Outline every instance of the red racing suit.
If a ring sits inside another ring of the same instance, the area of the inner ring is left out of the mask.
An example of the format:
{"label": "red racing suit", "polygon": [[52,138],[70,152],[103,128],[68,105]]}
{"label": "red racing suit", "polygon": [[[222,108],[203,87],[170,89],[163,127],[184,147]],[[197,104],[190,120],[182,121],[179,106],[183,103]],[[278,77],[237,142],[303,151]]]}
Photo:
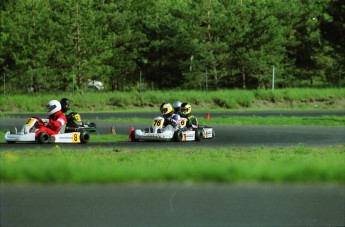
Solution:
{"label": "red racing suit", "polygon": [[46,132],[49,136],[57,134],[59,134],[60,130],[62,125],[66,124],[67,120],[65,115],[63,114],[61,110],[57,112],[51,115],[50,114],[48,118],[49,122],[46,125],[38,124],[39,130],[35,133],[35,137],[36,137],[42,132]]}

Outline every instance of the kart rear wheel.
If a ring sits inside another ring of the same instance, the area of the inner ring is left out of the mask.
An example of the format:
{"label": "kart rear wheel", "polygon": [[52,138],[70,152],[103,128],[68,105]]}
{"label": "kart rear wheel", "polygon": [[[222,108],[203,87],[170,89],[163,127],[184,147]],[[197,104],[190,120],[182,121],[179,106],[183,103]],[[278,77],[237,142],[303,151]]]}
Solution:
{"label": "kart rear wheel", "polygon": [[86,131],[84,131],[80,133],[80,140],[82,144],[86,144],[88,143],[90,139],[90,134]]}
{"label": "kart rear wheel", "polygon": [[37,139],[38,143],[43,144],[48,144],[50,141],[50,137],[46,132],[42,132],[37,136],[36,141]]}

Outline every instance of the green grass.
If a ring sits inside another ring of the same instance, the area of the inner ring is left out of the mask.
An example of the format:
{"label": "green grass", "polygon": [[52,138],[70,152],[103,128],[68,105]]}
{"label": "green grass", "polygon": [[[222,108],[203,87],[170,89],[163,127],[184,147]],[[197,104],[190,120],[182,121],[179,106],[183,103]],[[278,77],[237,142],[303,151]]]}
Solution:
{"label": "green grass", "polygon": [[285,148],[219,148],[215,149],[207,148],[195,148],[178,150],[171,148],[163,150],[159,149],[94,148],[81,151],[77,150],[62,149],[58,145],[49,150],[37,149],[28,149],[20,151],[5,151],[0,153],[0,182],[32,182],[55,183],[84,183],[147,182],[226,182],[230,183],[239,182],[315,182],[345,183],[345,146],[322,147],[318,148],[301,146]]}
{"label": "green grass", "polygon": [[[212,117],[212,115],[210,120],[206,120],[205,118],[198,118],[199,124],[207,125],[211,126],[215,124],[240,125],[283,125],[287,126],[291,125],[312,126],[345,126],[345,116],[329,116],[307,117],[296,117],[274,116],[263,117],[255,116],[249,116],[241,117],[237,116],[225,117],[227,116],[219,117]],[[104,121],[115,122],[124,122],[139,123],[143,123],[147,122],[148,127],[151,124],[150,119],[142,118],[111,118]]]}
{"label": "green grass", "polygon": [[118,134],[96,134],[92,133],[90,139],[91,142],[110,142],[127,141],[128,139],[128,135]]}
{"label": "green grass", "polygon": [[172,102],[179,100],[190,102],[194,110],[227,109],[324,109],[342,109],[345,101],[345,89],[299,89],[295,88],[293,89],[259,90],[221,90],[208,92],[191,90],[146,91],[141,93],[137,92],[106,92],[96,93],[92,92],[80,94],[78,93],[38,94],[16,95],[0,95],[0,112],[19,112],[36,113],[45,112],[45,106],[48,101],[54,99],[60,100],[62,98],[66,97],[72,100],[72,107],[79,112],[94,112],[145,111],[157,111],[160,104],[165,101]]}

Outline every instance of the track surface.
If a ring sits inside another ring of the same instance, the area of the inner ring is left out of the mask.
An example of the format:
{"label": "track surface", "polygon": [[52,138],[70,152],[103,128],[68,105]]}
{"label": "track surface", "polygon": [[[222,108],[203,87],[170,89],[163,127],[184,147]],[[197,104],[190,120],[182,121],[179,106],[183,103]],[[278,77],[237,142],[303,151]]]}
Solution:
{"label": "track surface", "polygon": [[[223,125],[211,125],[216,133],[216,137],[210,140],[206,140],[199,143],[195,142],[179,143],[149,142],[131,143],[127,141],[120,142],[100,143],[93,143],[91,135],[91,141],[88,145],[76,144],[62,144],[59,146],[76,149],[95,146],[110,147],[128,147],[133,148],[150,147],[154,147],[158,148],[163,147],[193,147],[197,146],[201,147],[240,147],[263,146],[279,146],[283,147],[287,146],[306,145],[319,146],[344,144],[345,140],[345,121],[344,126],[340,127],[304,126],[245,126]],[[81,114],[84,119],[91,119],[97,123],[98,133],[103,134],[110,133],[110,128],[114,126],[117,134],[128,134],[131,127],[142,129],[148,127],[152,118],[157,114],[155,113],[90,113],[86,114]],[[263,111],[241,112],[221,112],[211,113],[211,117],[224,116],[282,116],[313,116],[315,117],[324,115],[345,116],[345,111],[336,111]],[[12,114],[10,119],[0,119],[0,131],[7,129],[11,129],[14,127],[20,128],[24,121],[32,115],[27,114]],[[122,118],[129,117],[147,118],[149,123],[119,123],[108,121],[104,121],[104,119],[115,118]],[[7,144],[3,142],[0,145],[0,151],[6,149],[21,149],[29,146],[26,144]],[[30,147],[42,147],[42,145],[36,144],[30,144]],[[55,145],[46,145],[43,147],[51,147]],[[204,116],[202,112],[199,117]]]}
{"label": "track surface", "polygon": [[[1,183],[0,188],[0,226],[345,226],[345,185],[273,184],[250,184],[240,185],[218,184],[147,184],[83,185],[17,185]],[[299,145],[324,146],[345,144],[345,127],[264,126],[235,126],[213,125],[217,135],[214,139],[200,142],[178,143],[151,143],[145,142],[135,143],[126,141],[113,143],[90,143],[86,145],[70,144],[62,144],[61,146],[75,149],[95,146],[112,147],[129,147],[133,148],[150,147],[162,148],[171,147],[183,148],[196,146],[203,147],[237,147],[260,146],[277,146],[282,147]],[[118,134],[128,134],[130,127],[145,128],[147,124],[137,124],[105,122],[100,120],[113,115],[99,115],[81,115],[85,119],[98,119],[97,123],[100,134],[110,133],[110,127],[114,125]],[[20,127],[29,115],[21,115],[11,119],[0,119],[0,131],[13,126]],[[12,144],[0,143],[0,151],[21,150],[28,147],[38,147],[45,149],[55,145],[19,144]],[[297,116],[345,115],[345,112],[337,111],[336,114],[322,113],[289,112],[289,116]],[[257,112],[253,115],[259,116],[272,113]],[[152,118],[155,114],[151,114],[148,119]],[[285,115],[278,112],[272,114]],[[213,118],[217,114],[212,112]]]}
{"label": "track surface", "polygon": [[[340,145],[345,143],[345,127],[332,127],[280,126],[237,126],[215,125],[213,127],[216,133],[215,138],[201,141],[202,142],[183,142],[179,143],[175,142],[130,142],[126,141],[116,142],[98,143],[92,142],[92,136],[98,136],[92,133],[89,144],[59,144],[60,147],[65,148],[82,149],[87,147],[102,146],[100,147],[137,148],[146,148],[151,147],[160,148],[175,147],[179,148],[194,147],[242,147],[265,146],[276,146],[281,147],[303,145],[314,146]],[[45,148],[54,147],[54,144],[40,145],[42,144],[8,144],[3,141],[0,145],[0,152],[8,149],[39,148]],[[124,123],[114,123],[117,133],[122,134],[128,134],[131,127],[139,128],[141,129],[147,127],[147,124],[138,123],[134,124]],[[99,133],[110,133],[111,123],[98,122]]]}

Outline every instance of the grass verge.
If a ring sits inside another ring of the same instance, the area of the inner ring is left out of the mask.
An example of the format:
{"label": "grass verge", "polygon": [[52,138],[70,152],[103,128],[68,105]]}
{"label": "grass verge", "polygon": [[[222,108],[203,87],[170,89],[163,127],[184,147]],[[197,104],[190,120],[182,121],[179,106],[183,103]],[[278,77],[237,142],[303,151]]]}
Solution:
{"label": "grass verge", "polygon": [[178,100],[191,103],[194,110],[209,109],[306,109],[342,109],[345,101],[345,89],[327,88],[329,89],[307,89],[289,88],[289,89],[263,90],[223,90],[204,92],[205,91],[187,90],[145,91],[141,93],[135,91],[127,92],[122,92],[118,91],[97,93],[93,92],[80,94],[76,93],[40,94],[4,95],[0,96],[0,112],[23,112],[31,113],[46,112],[45,106],[48,101],[54,99],[60,100],[65,97],[70,98],[72,108],[79,112],[93,112],[126,111],[130,110],[137,111],[157,111],[160,104],[166,101],[173,103]]}
{"label": "grass verge", "polygon": [[118,134],[98,134],[91,134],[91,138],[90,141],[93,142],[110,142],[127,141],[128,139],[128,135]]}
{"label": "grass verge", "polygon": [[[224,116],[222,117],[212,117],[209,121],[204,118],[198,118],[199,124],[206,125],[220,124],[235,125],[284,125],[288,126],[292,125],[311,126],[345,126],[345,116],[329,116],[307,117],[297,117],[275,116],[262,117],[256,116],[250,116],[240,117],[234,116],[228,117]],[[118,122],[139,123],[143,123],[147,122],[148,127],[150,123],[150,119],[142,118],[111,118],[104,121],[113,122]]]}
{"label": "grass verge", "polygon": [[337,146],[316,148],[302,146],[283,148],[218,148],[214,149],[206,148],[195,148],[179,150],[175,149],[139,149],[95,148],[82,151],[62,149],[57,145],[52,150],[30,149],[19,151],[5,151],[0,153],[0,182],[78,183],[103,183],[126,182],[183,182],[187,181],[196,182],[209,181],[214,182],[315,182],[345,183],[345,146]]}

